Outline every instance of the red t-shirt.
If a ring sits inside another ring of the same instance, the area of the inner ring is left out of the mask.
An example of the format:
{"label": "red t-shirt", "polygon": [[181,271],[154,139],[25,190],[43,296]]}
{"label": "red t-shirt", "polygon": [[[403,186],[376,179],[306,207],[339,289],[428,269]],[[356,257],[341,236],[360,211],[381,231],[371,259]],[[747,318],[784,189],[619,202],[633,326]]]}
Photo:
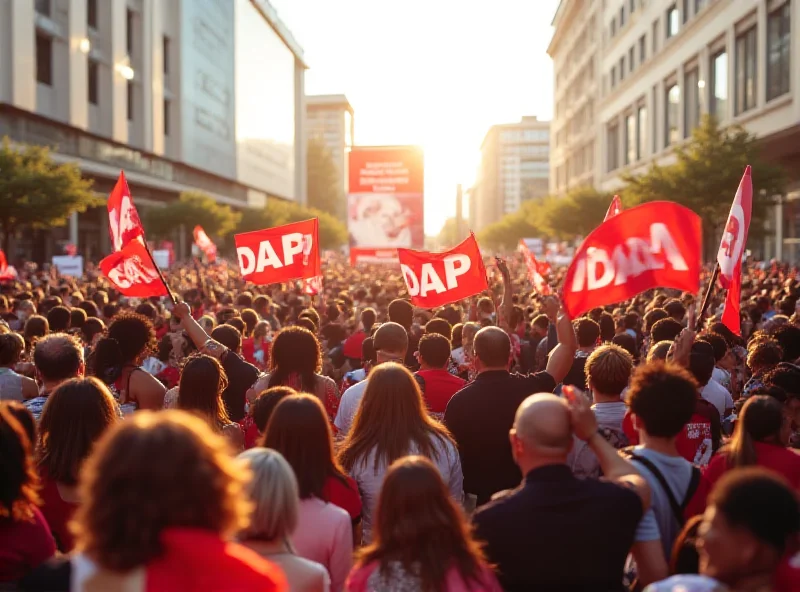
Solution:
{"label": "red t-shirt", "polygon": [[324,500],[347,511],[354,523],[360,520],[362,512],[362,503],[356,482],[348,476],[344,476],[347,482],[347,486],[338,478],[330,476],[326,481],[322,491]]}
{"label": "red t-shirt", "polygon": [[466,385],[466,381],[458,377],[451,374],[446,369],[432,369],[428,370],[420,370],[416,374],[424,382],[423,397],[431,414],[436,418],[441,419],[451,398]]}
{"label": "red t-shirt", "polygon": [[71,551],[74,545],[74,539],[67,526],[79,504],[66,501],[60,496],[57,483],[48,477],[46,471],[40,471],[41,489],[40,494],[43,504],[41,510],[47,522],[61,552],[67,553]]}
{"label": "red t-shirt", "polygon": [[0,582],[12,582],[20,579],[33,569],[54,555],[56,551],[55,542],[45,519],[40,510],[34,506],[32,519],[28,521],[14,521],[7,518],[0,518]]}
{"label": "red t-shirt", "polygon": [[359,330],[346,339],[343,348],[344,357],[361,360],[362,356],[362,345],[366,338],[366,334],[363,330]]}

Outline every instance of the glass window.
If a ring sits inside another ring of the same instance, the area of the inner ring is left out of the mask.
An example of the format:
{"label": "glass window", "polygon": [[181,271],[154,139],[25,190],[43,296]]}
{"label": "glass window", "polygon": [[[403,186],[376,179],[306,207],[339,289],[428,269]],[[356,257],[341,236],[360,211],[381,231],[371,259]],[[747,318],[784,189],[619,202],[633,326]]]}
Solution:
{"label": "glass window", "polygon": [[622,28],[625,24],[626,20],[625,9],[625,5],[623,4],[620,8],[620,17],[619,15],[620,28]]}
{"label": "glass window", "polygon": [[163,73],[168,76],[170,68],[170,40],[168,36],[164,35],[162,40],[163,46],[162,53],[163,51]]}
{"label": "glass window", "polygon": [[98,28],[97,0],[87,0],[87,24],[91,29],[97,30]]}
{"label": "glass window", "polygon": [[706,4],[706,0],[694,0],[694,10],[695,14],[698,14]]}
{"label": "glass window", "polygon": [[633,12],[635,12],[636,6],[636,0],[629,0],[629,11],[632,15]]}
{"label": "glass window", "polygon": [[127,117],[128,121],[133,121],[134,117],[134,87],[132,81],[127,81],[126,91],[127,99]]}
{"label": "glass window", "polygon": [[639,64],[644,63],[646,59],[646,36],[642,35],[639,39]]}
{"label": "glass window", "polygon": [[645,157],[646,151],[646,144],[647,110],[646,106],[639,106],[637,114],[637,138],[636,159],[639,160]]}
{"label": "glass window", "polygon": [[35,0],[35,11],[40,14],[49,17],[51,14],[51,0]]}
{"label": "glass window", "polygon": [[709,98],[709,112],[719,120],[724,120],[728,115],[727,111],[728,99],[728,63],[726,50],[722,50],[711,57],[711,65],[710,69],[711,75]]}
{"label": "glass window", "polygon": [[624,79],[626,71],[625,66],[625,56],[621,56],[619,62],[619,74],[620,82]]}
{"label": "glass window", "polygon": [[635,49],[632,45],[628,53],[628,60],[629,72],[633,72],[634,68],[635,50]]}
{"label": "glass window", "polygon": [[653,22],[652,29],[652,53],[654,56],[658,49],[659,29],[659,21],[657,20]]}
{"label": "glass window", "polygon": [[680,17],[678,8],[676,4],[674,4],[666,10],[666,38],[670,38],[674,36],[679,32],[680,22]]}
{"label": "glass window", "polygon": [[674,83],[665,90],[665,131],[664,146],[667,147],[675,143],[679,140],[679,135],[678,120],[680,105],[680,89],[677,83]]}
{"label": "glass window", "polygon": [[53,59],[52,52],[52,39],[44,35],[36,33],[36,82],[48,85],[52,85],[52,63]]}
{"label": "glass window", "polygon": [[619,132],[618,126],[616,123],[608,127],[607,132],[607,169],[609,172],[617,169],[619,165],[618,160]]}
{"label": "glass window", "polygon": [[613,39],[616,33],[616,19],[612,18],[610,26],[610,35]]}
{"label": "glass window", "polygon": [[97,62],[90,59],[88,62],[88,100],[90,104],[97,105],[99,104],[99,66]]}
{"label": "glass window", "polygon": [[757,77],[757,35],[756,26],[754,26],[736,38],[736,96],[736,115],[740,114],[754,108],[756,103]]}
{"label": "glass window", "polygon": [[684,137],[688,138],[692,132],[699,124],[700,117],[699,82],[699,73],[697,68],[685,72],[684,77]]}
{"label": "glass window", "polygon": [[130,9],[126,9],[126,47],[128,55],[133,54],[133,21],[134,17],[133,13]]}
{"label": "glass window", "polygon": [[787,2],[769,15],[767,25],[767,101],[790,92],[790,53],[791,49],[790,34],[790,2]]}
{"label": "glass window", "polygon": [[625,121],[625,164],[629,164],[635,162],[637,159],[637,138],[636,115],[632,113],[626,116]]}
{"label": "glass window", "polygon": [[615,87],[616,83],[616,67],[612,67],[610,75],[610,82],[612,90]]}
{"label": "glass window", "polygon": [[682,5],[682,21],[685,25],[689,18],[690,0],[683,0]]}
{"label": "glass window", "polygon": [[171,110],[171,103],[169,99],[165,99],[163,104],[164,116],[164,136],[170,136]]}
{"label": "glass window", "polygon": [[652,124],[652,140],[651,145],[653,154],[657,153],[659,148],[657,143],[658,121],[657,113],[658,91],[658,87],[654,86],[652,90],[652,101],[653,113],[651,118]]}

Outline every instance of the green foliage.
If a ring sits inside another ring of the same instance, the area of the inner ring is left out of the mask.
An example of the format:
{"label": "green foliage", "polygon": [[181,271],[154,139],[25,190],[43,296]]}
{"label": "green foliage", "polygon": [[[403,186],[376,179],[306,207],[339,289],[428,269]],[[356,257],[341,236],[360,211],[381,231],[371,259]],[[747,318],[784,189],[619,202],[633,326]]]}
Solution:
{"label": "green foliage", "polygon": [[[453,217],[446,220],[436,239],[439,246],[443,248],[451,248],[467,237],[463,236],[459,236],[457,220]],[[462,233],[465,233],[466,223],[462,224]]]}
{"label": "green foliage", "polygon": [[331,214],[312,208],[308,208],[292,202],[277,200],[269,200],[262,210],[251,210],[243,217],[237,228],[237,232],[246,232],[264,229],[309,219],[315,217],[319,217],[319,225],[320,243],[322,248],[331,249],[337,248],[345,244],[348,240],[348,233],[344,224]]}
{"label": "green foliage", "polygon": [[665,166],[654,165],[641,176],[627,175],[622,177],[627,184],[623,200],[626,206],[656,200],[669,200],[685,205],[702,217],[706,257],[718,240],[728,215],[732,201],[746,165],[752,165],[754,197],[749,237],[756,238],[763,234],[764,220],[771,196],[784,192],[786,177],[784,170],[765,161],[762,157],[757,137],[738,126],[721,128],[713,117],[706,116],[688,142],[675,148],[676,163]]}
{"label": "green foliage", "polygon": [[162,208],[153,208],[148,210],[144,223],[147,238],[165,238],[170,237],[174,229],[183,225],[188,233],[197,225],[201,225],[209,236],[223,237],[231,233],[242,218],[242,214],[225,205],[220,204],[208,195],[197,191],[181,193],[177,201],[171,202]]}
{"label": "green foliage", "polygon": [[507,215],[498,221],[485,227],[477,236],[480,244],[497,249],[513,249],[518,243],[521,238],[541,236],[543,231],[541,226],[537,221],[537,212],[540,202],[532,200],[524,202],[518,211]]}
{"label": "green foliage", "polygon": [[345,199],[342,179],[330,152],[321,138],[313,137],[308,139],[307,154],[307,182],[308,206],[317,209],[343,219],[345,212]]}
{"label": "green foliage", "polygon": [[45,146],[25,146],[19,149],[12,146],[7,136],[0,145],[0,230],[3,236],[2,248],[7,251],[11,235],[22,226],[41,228],[65,225],[73,212],[84,212],[87,208],[103,204],[103,200],[93,194],[91,180],[82,178],[80,170],[75,163],[55,164]]}
{"label": "green foliage", "polygon": [[613,198],[613,194],[596,190],[590,187],[584,187],[572,191],[562,197],[549,197],[542,201],[539,214],[542,226],[548,235],[564,239],[572,239],[578,236],[584,237],[601,224]]}

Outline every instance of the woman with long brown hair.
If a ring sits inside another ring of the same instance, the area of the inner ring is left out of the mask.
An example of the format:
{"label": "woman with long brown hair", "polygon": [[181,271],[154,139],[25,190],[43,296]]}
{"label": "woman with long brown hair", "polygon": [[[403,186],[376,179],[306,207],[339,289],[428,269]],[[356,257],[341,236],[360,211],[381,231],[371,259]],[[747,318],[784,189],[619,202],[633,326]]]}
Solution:
{"label": "woman with long brown hair", "polygon": [[229,383],[224,370],[217,359],[205,354],[194,354],[187,359],[182,369],[178,389],[178,408],[182,410],[192,412],[204,418],[213,430],[223,434],[238,452],[244,448],[244,438],[241,427],[230,419],[221,395]]}
{"label": "woman with long brown hair", "polygon": [[461,502],[463,495],[463,478],[460,460],[456,446],[448,430],[427,413],[418,385],[412,374],[405,367],[395,363],[387,363],[379,366],[372,371],[350,431],[341,448],[339,459],[343,467],[355,480],[362,495],[363,531],[364,542],[371,542],[371,516],[383,478],[391,464],[399,458],[412,454],[424,456],[432,460],[442,476],[455,501]]}
{"label": "woman with long brown hair", "polygon": [[359,592],[391,590],[418,590],[425,592],[499,592],[501,588],[487,563],[479,546],[473,539],[460,509],[453,500],[436,467],[425,457],[413,456],[400,459],[392,464],[384,480],[375,514],[373,543],[359,553],[356,566],[348,579],[346,589],[350,592]]}

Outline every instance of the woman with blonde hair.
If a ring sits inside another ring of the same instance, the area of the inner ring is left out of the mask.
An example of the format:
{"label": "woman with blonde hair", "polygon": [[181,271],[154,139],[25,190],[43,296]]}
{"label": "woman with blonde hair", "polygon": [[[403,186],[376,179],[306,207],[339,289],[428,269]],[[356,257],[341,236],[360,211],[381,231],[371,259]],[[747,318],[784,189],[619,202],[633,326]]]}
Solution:
{"label": "woman with blonde hair", "polygon": [[363,539],[365,543],[371,542],[372,515],[383,479],[390,465],[399,458],[412,454],[424,456],[432,460],[442,476],[453,498],[460,503],[463,497],[463,475],[457,448],[448,430],[428,414],[417,383],[410,371],[397,363],[385,363],[372,370],[352,427],[342,445],[339,457],[341,465],[355,480],[362,495]]}
{"label": "woman with blonde hair", "polygon": [[292,592],[329,592],[330,579],[325,567],[320,564],[298,556],[289,538],[297,526],[299,507],[298,485],[291,467],[281,454],[271,449],[256,447],[242,453],[237,457],[246,462],[252,474],[247,493],[255,506],[249,527],[239,535],[242,544],[279,566],[283,571]]}

